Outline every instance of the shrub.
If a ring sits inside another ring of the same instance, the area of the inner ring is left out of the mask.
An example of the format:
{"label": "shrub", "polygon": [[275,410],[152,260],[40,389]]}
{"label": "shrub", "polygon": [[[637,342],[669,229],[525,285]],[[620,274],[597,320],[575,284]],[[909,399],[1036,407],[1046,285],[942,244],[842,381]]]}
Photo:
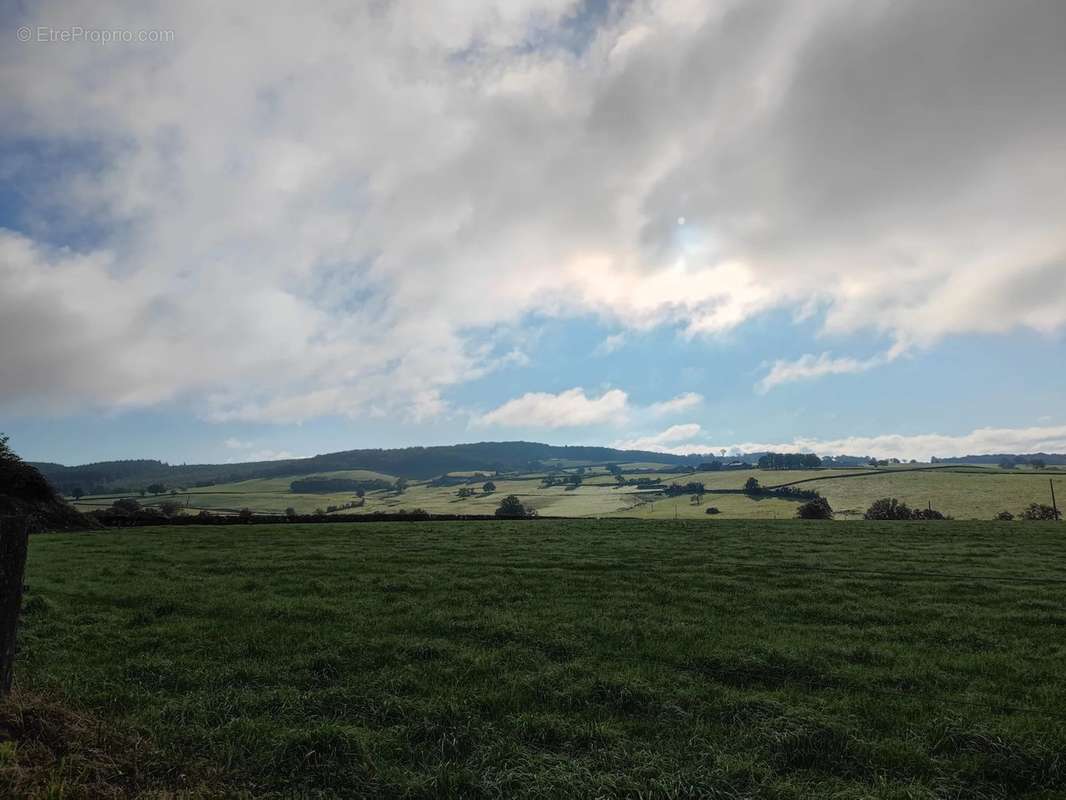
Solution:
{"label": "shrub", "polygon": [[881,498],[871,505],[864,515],[864,519],[871,520],[943,520],[951,518],[930,507],[926,509],[911,509],[906,504],[894,498]]}
{"label": "shrub", "polygon": [[1000,512],[996,515],[994,519],[1001,521],[1010,521],[1014,519],[1014,515],[1010,512],[1006,510]]}
{"label": "shrub", "polygon": [[238,515],[239,519],[246,522],[251,520],[253,513],[250,508],[242,508]]}
{"label": "shrub", "polygon": [[1050,505],[1034,503],[1028,506],[1020,515],[1021,519],[1029,521],[1052,521],[1060,519],[1062,514]]}
{"label": "shrub", "polygon": [[757,478],[749,477],[743,487],[745,492],[750,493],[756,493],[760,491],[761,487]]}
{"label": "shrub", "polygon": [[160,510],[166,517],[173,517],[179,514],[182,507],[180,504],[174,501],[164,501],[158,505]]}
{"label": "shrub", "polygon": [[912,510],[904,503],[899,501],[895,498],[881,498],[873,503],[864,514],[864,519],[871,520],[907,520],[912,519]]}
{"label": "shrub", "polygon": [[797,517],[803,519],[809,519],[824,520],[833,518],[833,511],[827,500],[823,497],[818,497],[800,505],[797,510]]}
{"label": "shrub", "polygon": [[141,504],[136,500],[132,498],[123,498],[112,502],[112,510],[118,514],[132,514],[138,512],[141,508]]}
{"label": "shrub", "polygon": [[716,507],[711,506],[706,509],[705,513],[713,515],[714,514],[718,514],[722,512]]}
{"label": "shrub", "polygon": [[285,510],[285,515],[288,519],[292,519],[296,517],[297,513],[294,507],[287,507]]}
{"label": "shrub", "polygon": [[493,481],[488,481],[483,484],[482,489],[485,494],[488,494],[496,491],[496,485]]}
{"label": "shrub", "polygon": [[518,518],[527,516],[527,511],[524,505],[517,496],[512,494],[507,496],[501,500],[495,512],[496,517],[501,517]]}

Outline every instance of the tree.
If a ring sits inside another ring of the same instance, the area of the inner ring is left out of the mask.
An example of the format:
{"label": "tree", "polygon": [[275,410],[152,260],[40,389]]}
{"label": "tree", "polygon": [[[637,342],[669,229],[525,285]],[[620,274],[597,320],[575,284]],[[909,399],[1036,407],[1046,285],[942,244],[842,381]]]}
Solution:
{"label": "tree", "polygon": [[298,515],[294,507],[287,507],[285,510],[285,515],[289,520],[293,519]]}
{"label": "tree", "polygon": [[364,489],[360,488],[361,489],[357,489],[355,493],[357,497],[361,499],[365,497],[366,492]]}
{"label": "tree", "polygon": [[751,494],[759,492],[761,488],[759,481],[753,477],[749,477],[744,485],[744,492]]}
{"label": "tree", "polygon": [[242,508],[238,515],[239,519],[245,522],[249,522],[253,516],[253,512],[248,508]]}
{"label": "tree", "polygon": [[166,487],[160,483],[155,483],[147,486],[146,488],[148,492],[154,495],[158,495],[163,493],[166,491]]}
{"label": "tree", "polygon": [[507,496],[501,500],[495,512],[496,516],[501,517],[518,518],[527,516],[527,510],[524,505],[517,496],[512,494]]}
{"label": "tree", "polygon": [[476,492],[473,488],[469,487],[461,487],[456,493],[459,498],[464,499],[468,497],[474,496]]}
{"label": "tree", "polygon": [[834,512],[825,497],[818,497],[799,506],[797,510],[797,518],[823,520],[832,519]]}
{"label": "tree", "polygon": [[407,479],[401,477],[396,480],[394,486],[396,492],[401,494],[405,492],[408,486],[408,482]]}
{"label": "tree", "polygon": [[85,495],[85,491],[80,487],[76,487],[71,490],[71,495],[75,500],[79,500]]}
{"label": "tree", "polygon": [[1041,459],[1031,459],[1029,463],[1031,467],[1038,470],[1042,470],[1046,468],[1046,462]]}
{"label": "tree", "polygon": [[895,498],[881,498],[873,503],[864,514],[864,519],[871,520],[909,520],[915,518],[915,513],[904,503],[899,501]]}
{"label": "tree", "polygon": [[160,503],[159,506],[160,511],[167,517],[172,517],[177,516],[181,509],[181,505],[176,502],[167,500]]}
{"label": "tree", "polygon": [[1052,506],[1044,504],[1032,503],[1021,513],[1020,518],[1029,521],[1053,521],[1061,519],[1062,513],[1058,511]]}
{"label": "tree", "polygon": [[497,487],[495,483],[491,481],[488,481],[483,484],[482,489],[485,494],[489,494],[495,492]]}
{"label": "tree", "polygon": [[136,500],[132,498],[123,498],[112,502],[112,510],[117,513],[122,514],[132,514],[138,512],[141,508],[141,504]]}

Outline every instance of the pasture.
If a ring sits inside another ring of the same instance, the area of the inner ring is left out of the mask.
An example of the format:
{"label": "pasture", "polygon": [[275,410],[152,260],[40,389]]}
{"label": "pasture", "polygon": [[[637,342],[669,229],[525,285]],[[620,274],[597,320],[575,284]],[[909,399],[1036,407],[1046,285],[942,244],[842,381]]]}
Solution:
{"label": "pasture", "polygon": [[[1055,523],[704,521],[591,520],[167,527],[32,538],[17,687],[97,720],[96,748],[109,731],[135,737],[147,753],[137,791],[262,797],[1049,798],[1066,796],[1066,637],[1066,537]],[[0,794],[78,797],[82,773],[61,767],[44,788],[19,784],[19,750],[0,752]]]}
{"label": "pasture", "polygon": [[[645,519],[704,518],[707,506],[715,506],[726,519],[787,519],[794,516],[797,502],[773,497],[752,497],[739,493],[749,476],[768,486],[794,483],[824,494],[841,519],[858,518],[879,497],[896,497],[914,507],[932,507],[958,519],[990,520],[1003,509],[1017,514],[1031,503],[1050,503],[1048,480],[1056,480],[1062,504],[1066,504],[1066,470],[1015,470],[959,465],[950,467],[787,470],[737,470],[681,474],[667,472],[627,473],[626,478],[660,478],[662,483],[702,481],[709,492],[698,506],[687,495],[673,498],[627,486],[619,486],[604,468],[589,468],[579,489],[543,485],[544,472],[475,478],[473,473],[454,473],[453,478],[469,478],[476,495],[460,499],[457,486],[434,486],[432,481],[411,481],[403,494],[383,489],[366,492],[364,505],[356,509],[339,508],[341,513],[390,512],[418,508],[437,514],[492,514],[503,495],[514,494],[541,515],[567,517],[632,517]],[[244,507],[265,514],[281,514],[290,506],[303,515],[356,501],[353,492],[290,493],[289,484],[299,475],[179,489],[174,496],[136,498],[146,503],[170,500],[185,506],[185,514],[207,509],[213,513],[235,513]],[[320,473],[324,477],[392,480],[396,477],[364,470]],[[88,496],[75,505],[82,510],[108,507],[118,495]],[[486,495],[480,488],[485,480],[493,480],[497,490]],[[630,464],[627,469],[655,466]]]}

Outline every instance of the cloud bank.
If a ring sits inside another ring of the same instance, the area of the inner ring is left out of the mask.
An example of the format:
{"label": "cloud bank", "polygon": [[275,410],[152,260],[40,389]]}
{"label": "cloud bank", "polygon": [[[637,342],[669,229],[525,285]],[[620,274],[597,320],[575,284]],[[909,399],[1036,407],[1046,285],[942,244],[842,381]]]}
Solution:
{"label": "cloud bank", "polygon": [[[491,334],[528,314],[596,315],[621,331],[674,324],[691,336],[718,335],[772,309],[815,309],[829,338],[870,331],[902,352],[957,334],[1060,330],[1066,323],[1066,47],[1066,6],[1056,0],[976,4],[960,0],[693,3],[668,0],[601,6],[558,0],[450,4],[401,1],[388,4],[277,4],[270,13],[238,13],[222,4],[30,3],[3,24],[174,30],[169,44],[16,44],[11,29],[0,57],[0,176],[18,190],[20,207],[0,235],[0,408],[31,413],[186,402],[210,419],[291,422],[329,414],[430,418],[447,410],[447,389],[507,364],[507,346]],[[774,366],[760,385],[868,368],[865,362],[825,356]],[[577,396],[524,402],[530,411],[565,402],[571,418],[597,419],[604,401]]]}

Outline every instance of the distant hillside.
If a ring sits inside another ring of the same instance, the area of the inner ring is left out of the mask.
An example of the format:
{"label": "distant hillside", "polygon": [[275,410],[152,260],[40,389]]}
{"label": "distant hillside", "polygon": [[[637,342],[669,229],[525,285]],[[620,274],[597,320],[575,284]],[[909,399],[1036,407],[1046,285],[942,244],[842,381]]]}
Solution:
{"label": "distant hillside", "polygon": [[1066,465],[1066,454],[1028,453],[1030,454],[993,454],[971,455],[944,458],[936,457],[932,459],[932,463],[949,464],[999,464],[1006,461],[1021,465],[1026,464],[1033,460],[1041,461],[1046,465]]}
{"label": "distant hillside", "polygon": [[154,460],[133,460],[102,462],[77,466],[40,462],[32,464],[59,490],[67,495],[77,487],[93,494],[95,490],[138,489],[156,482],[169,486],[182,486],[294,475],[307,475],[340,470],[363,469],[414,479],[427,479],[452,471],[500,471],[529,470],[561,462],[590,464],[617,461],[646,461],[670,464],[695,464],[707,457],[681,456],[646,451],[620,450],[605,447],[559,446],[528,442],[482,442],[446,446],[356,450],[317,455],[312,458],[233,464],[173,465]]}

